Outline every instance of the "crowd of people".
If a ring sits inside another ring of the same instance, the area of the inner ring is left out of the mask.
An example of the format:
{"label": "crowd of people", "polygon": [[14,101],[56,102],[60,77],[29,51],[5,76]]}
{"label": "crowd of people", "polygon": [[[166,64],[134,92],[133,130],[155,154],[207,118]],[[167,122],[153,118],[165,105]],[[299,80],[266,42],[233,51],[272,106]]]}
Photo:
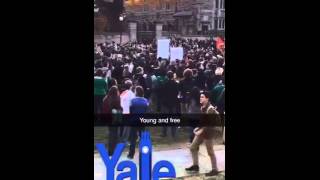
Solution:
{"label": "crowd of people", "polygon": [[[171,61],[167,59],[157,58],[157,48],[156,39],[152,42],[131,42],[121,46],[113,42],[111,43],[95,44],[94,51],[94,110],[95,114],[107,113],[115,114],[119,113],[123,114],[140,113],[165,113],[169,114],[182,113],[212,113],[216,112],[222,120],[224,117],[225,89],[224,80],[225,68],[224,49],[216,46],[215,39],[205,40],[195,40],[171,37],[170,44],[173,47],[183,47],[184,55],[182,60]],[[191,148],[192,156],[194,160],[194,165],[186,170],[199,170],[196,152],[199,145],[205,141],[212,163],[213,169],[211,174],[217,173],[215,158],[213,153],[212,144],[208,140],[212,139],[208,129],[205,128],[199,131],[194,126],[190,131],[189,141],[192,143]],[[142,128],[134,127],[136,128],[120,127],[120,133],[111,128],[109,129],[109,137],[128,137],[120,140],[130,141],[129,153],[128,157],[133,159],[137,137]],[[162,127],[162,137],[167,136],[167,132],[170,128],[172,137],[175,138],[176,134],[176,127]],[[109,144],[110,149],[115,146],[116,138],[113,138]],[[200,135],[204,130],[206,137]]]}
{"label": "crowd of people", "polygon": [[[150,103],[150,112],[157,113],[157,112],[168,113],[185,113],[191,110],[187,108],[190,103],[192,89],[196,86],[198,91],[210,91],[212,95],[210,99],[218,108],[223,108],[223,104],[217,105],[224,102],[220,100],[221,93],[224,88],[224,69],[225,65],[224,58],[224,52],[217,49],[213,40],[198,40],[171,38],[171,45],[176,47],[182,46],[184,50],[184,59],[173,62],[166,59],[156,58],[156,41],[149,43],[130,43],[123,46],[114,43],[95,44],[95,58],[94,62],[95,78],[95,113],[102,113],[102,100],[107,93],[109,88],[115,85],[119,88],[120,93],[128,90],[125,83],[129,79],[132,83],[132,87],[142,86],[144,93],[144,97],[148,99]],[[128,113],[128,107],[125,107],[124,113]],[[135,96],[132,91],[130,96]],[[161,98],[165,96],[169,98]],[[179,105],[175,103],[179,101]]]}

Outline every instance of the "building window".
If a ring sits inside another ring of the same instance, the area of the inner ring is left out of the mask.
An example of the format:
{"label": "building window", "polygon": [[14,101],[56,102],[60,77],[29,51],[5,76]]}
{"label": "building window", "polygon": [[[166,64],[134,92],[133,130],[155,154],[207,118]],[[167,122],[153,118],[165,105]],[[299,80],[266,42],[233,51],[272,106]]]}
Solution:
{"label": "building window", "polygon": [[223,19],[223,23],[222,26],[223,24],[223,29],[225,29],[225,19]]}
{"label": "building window", "polygon": [[178,2],[176,2],[175,5],[174,9],[176,10],[174,11],[178,11]]}
{"label": "building window", "polygon": [[148,9],[148,5],[144,5],[143,11],[148,11],[149,7]]}
{"label": "building window", "polygon": [[224,0],[220,0],[220,9],[225,9],[224,4],[225,6]]}
{"label": "building window", "polygon": [[206,15],[205,14],[202,18],[202,21],[208,21],[209,19],[210,18]]}
{"label": "building window", "polygon": [[149,26],[149,30],[151,31],[155,31],[155,25],[152,23],[150,23]]}
{"label": "building window", "polygon": [[163,1],[161,0],[159,0],[159,8],[160,10],[164,8],[163,3]]}
{"label": "building window", "polygon": [[165,25],[163,25],[162,28],[163,31],[167,31],[167,26]]}
{"label": "building window", "polygon": [[142,23],[142,29],[143,31],[147,31],[147,24],[146,23]]}
{"label": "building window", "polygon": [[214,21],[214,29],[218,29],[218,20],[216,18]]}
{"label": "building window", "polygon": [[170,8],[170,3],[168,2],[166,2],[166,9],[169,10]]}
{"label": "building window", "polygon": [[219,7],[219,1],[221,0],[215,0],[215,8],[218,9]]}
{"label": "building window", "polygon": [[225,29],[225,21],[222,17],[220,20],[219,18],[219,22],[218,29],[223,29],[221,30]]}

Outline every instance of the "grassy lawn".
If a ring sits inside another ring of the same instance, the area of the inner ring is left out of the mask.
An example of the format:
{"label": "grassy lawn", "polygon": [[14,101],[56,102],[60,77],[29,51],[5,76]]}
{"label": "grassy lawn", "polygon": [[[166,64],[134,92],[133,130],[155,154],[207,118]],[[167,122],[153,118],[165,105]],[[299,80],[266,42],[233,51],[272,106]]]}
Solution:
{"label": "grassy lawn", "polygon": [[[160,136],[162,128],[163,127],[148,127],[147,129],[151,132],[151,136],[153,144],[153,149],[156,151],[168,149],[177,149],[181,147],[181,145],[185,145],[189,140],[189,135],[188,128],[186,127],[182,127],[178,129],[176,135],[176,139],[171,138],[171,131],[168,130],[167,134],[169,135],[165,138]],[[103,143],[107,144],[108,140],[109,137],[107,137],[108,133],[108,127],[94,127],[94,150],[96,150],[96,148],[95,144],[98,143]],[[216,134],[215,132],[216,135],[214,139],[215,144],[222,144],[222,141],[221,128],[217,127],[215,128]]]}

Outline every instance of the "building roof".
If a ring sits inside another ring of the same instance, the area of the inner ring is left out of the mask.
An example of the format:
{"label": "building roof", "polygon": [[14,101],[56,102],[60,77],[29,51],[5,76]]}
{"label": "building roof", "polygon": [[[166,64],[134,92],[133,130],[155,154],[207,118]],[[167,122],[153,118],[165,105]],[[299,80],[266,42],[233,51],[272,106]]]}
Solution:
{"label": "building roof", "polygon": [[173,15],[173,16],[177,17],[182,16],[192,16],[192,11],[183,11],[179,12]]}

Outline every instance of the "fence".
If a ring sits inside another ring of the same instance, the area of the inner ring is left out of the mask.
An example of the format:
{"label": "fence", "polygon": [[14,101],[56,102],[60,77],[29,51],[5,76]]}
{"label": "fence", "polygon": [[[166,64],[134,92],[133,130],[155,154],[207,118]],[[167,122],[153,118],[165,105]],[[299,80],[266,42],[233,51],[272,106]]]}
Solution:
{"label": "fence", "polygon": [[[116,43],[120,43],[120,33],[105,33],[98,35],[94,35],[94,42],[97,43],[101,43],[110,42],[114,41]],[[123,33],[122,34],[122,38],[121,36],[122,42],[122,44],[124,44],[128,42],[129,42],[129,34],[125,32]]]}

